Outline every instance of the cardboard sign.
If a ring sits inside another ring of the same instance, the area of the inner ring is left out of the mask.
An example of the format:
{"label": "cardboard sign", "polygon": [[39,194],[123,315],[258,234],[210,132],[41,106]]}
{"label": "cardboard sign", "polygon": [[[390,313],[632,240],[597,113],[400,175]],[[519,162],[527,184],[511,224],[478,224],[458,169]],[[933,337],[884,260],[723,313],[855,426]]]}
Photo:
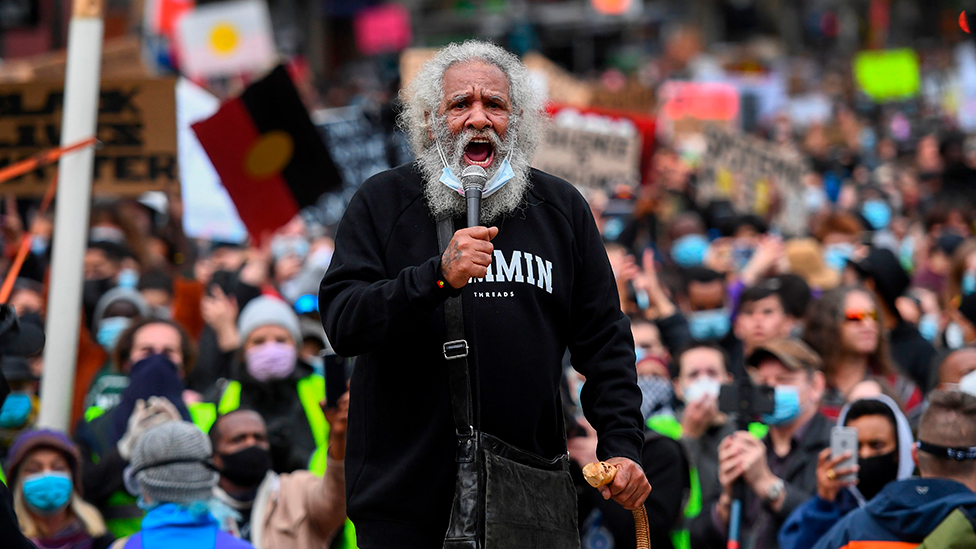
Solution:
{"label": "cardboard sign", "polygon": [[523,61],[525,65],[539,81],[544,83],[548,92],[548,97],[552,102],[581,107],[590,105],[593,95],[591,86],[581,81],[544,56],[536,52],[530,52],[524,56]]}
{"label": "cardboard sign", "polygon": [[538,148],[532,163],[533,167],[560,177],[577,186],[611,190],[619,184],[635,186],[640,182],[639,164],[641,147],[641,137],[632,121],[591,114],[582,114],[574,109],[562,109],[554,118],[554,124]]}
{"label": "cardboard sign", "polygon": [[342,176],[343,187],[356,189],[371,176],[390,168],[387,152],[387,144],[386,135],[371,124],[358,106],[332,109],[325,109],[315,112],[312,118]]}
{"label": "cardboard sign", "polygon": [[397,4],[388,4],[364,10],[357,15],[355,21],[356,44],[360,52],[367,55],[373,55],[383,53],[400,51],[410,45],[412,37],[409,12],[404,6]]}
{"label": "cardboard sign", "polygon": [[920,86],[919,60],[914,50],[907,48],[903,49],[874,51],[865,51],[858,53],[853,62],[855,79],[860,89],[875,101],[883,101],[907,99],[918,95]]}
{"label": "cardboard sign", "polygon": [[699,188],[699,201],[703,204],[715,199],[728,198],[740,212],[753,212],[760,215],[774,214],[774,222],[785,235],[802,235],[807,229],[807,217],[803,199],[803,178],[807,168],[802,158],[779,150],[774,145],[753,136],[732,133],[711,125],[705,132],[708,147],[703,159],[703,175]]}
{"label": "cardboard sign", "polygon": [[[102,82],[96,137],[101,141],[102,147],[96,151],[93,182],[95,194],[133,197],[152,190],[163,190],[178,182],[174,78],[157,79],[113,80]],[[63,83],[33,82],[22,84],[0,84],[0,168],[46,149],[59,146],[63,98]],[[43,196],[56,167],[48,166],[4,184],[2,190],[20,196]]]}

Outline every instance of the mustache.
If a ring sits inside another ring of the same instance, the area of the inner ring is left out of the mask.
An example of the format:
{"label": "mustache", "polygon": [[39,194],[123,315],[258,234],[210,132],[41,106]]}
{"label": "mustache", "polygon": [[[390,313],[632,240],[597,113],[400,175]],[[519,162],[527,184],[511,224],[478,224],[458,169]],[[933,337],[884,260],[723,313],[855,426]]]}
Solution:
{"label": "mustache", "polygon": [[485,139],[491,144],[495,154],[501,154],[504,147],[505,143],[493,129],[487,129],[478,130],[467,128],[455,136],[445,132],[446,143],[444,143],[449,162],[459,167],[465,150],[470,143],[477,139]]}

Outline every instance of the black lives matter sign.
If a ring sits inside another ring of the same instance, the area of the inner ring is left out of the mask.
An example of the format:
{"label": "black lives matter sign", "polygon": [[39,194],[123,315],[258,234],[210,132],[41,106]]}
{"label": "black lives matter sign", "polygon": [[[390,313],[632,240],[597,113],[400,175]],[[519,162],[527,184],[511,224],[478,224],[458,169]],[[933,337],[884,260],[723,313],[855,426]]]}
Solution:
{"label": "black lives matter sign", "polygon": [[[101,85],[96,137],[102,143],[95,153],[94,172],[94,193],[102,195],[135,196],[147,191],[167,189],[178,182],[176,129],[175,78],[160,79],[106,80]],[[41,151],[60,146],[61,121],[64,101],[63,82],[33,82],[0,85],[0,169]],[[56,169],[56,164],[41,168],[0,185],[0,192],[23,196],[42,196]]]}

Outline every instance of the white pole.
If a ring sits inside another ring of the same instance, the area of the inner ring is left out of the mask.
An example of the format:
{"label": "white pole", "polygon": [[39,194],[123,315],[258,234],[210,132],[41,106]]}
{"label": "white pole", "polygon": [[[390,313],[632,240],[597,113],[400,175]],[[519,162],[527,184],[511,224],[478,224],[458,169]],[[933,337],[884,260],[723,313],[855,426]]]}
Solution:
{"label": "white pole", "polygon": [[[94,147],[85,148],[60,158],[58,169],[59,179],[57,193],[49,296],[46,323],[47,343],[44,352],[44,374],[41,381],[41,407],[38,422],[41,426],[67,431],[69,427],[74,388],[78,340],[82,306],[83,262],[87,241],[94,158]],[[61,140],[62,146],[95,135],[98,112],[103,33],[102,0],[75,0],[69,27]]]}

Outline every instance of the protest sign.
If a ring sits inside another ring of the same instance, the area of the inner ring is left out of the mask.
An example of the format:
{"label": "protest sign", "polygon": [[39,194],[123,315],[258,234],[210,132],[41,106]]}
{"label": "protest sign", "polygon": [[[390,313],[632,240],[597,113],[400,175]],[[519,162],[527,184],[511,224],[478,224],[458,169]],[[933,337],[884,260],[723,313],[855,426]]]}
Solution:
{"label": "protest sign", "polygon": [[357,188],[369,177],[390,168],[387,152],[387,144],[386,135],[369,121],[358,106],[320,110],[313,113],[312,118],[335,163],[339,169],[345,188]]}
{"label": "protest sign", "polygon": [[277,61],[270,16],[267,6],[263,0],[240,0],[200,6],[180,18],[177,23],[176,42],[183,71],[191,78],[205,78],[260,73],[274,66]]}
{"label": "protest sign", "polygon": [[803,177],[806,172],[806,165],[799,156],[782,151],[772,144],[752,136],[732,133],[710,125],[705,132],[707,151],[703,158],[703,176],[698,187],[698,199],[703,204],[715,199],[729,199],[739,211],[750,211],[763,216],[772,214],[774,222],[785,235],[800,235],[807,229],[807,217],[803,199]]}
{"label": "protest sign", "polygon": [[590,105],[593,95],[592,87],[578,79],[541,54],[534,52],[524,55],[523,62],[537,80],[544,82],[548,93],[548,97],[552,102],[565,104],[580,107]]}
{"label": "protest sign", "polygon": [[398,4],[387,4],[366,9],[360,12],[355,19],[355,28],[357,49],[364,54],[369,55],[400,51],[410,45],[412,38],[409,13],[406,7]]}
{"label": "protest sign", "polygon": [[[102,82],[96,136],[103,146],[95,152],[93,192],[101,195],[136,196],[151,190],[163,190],[177,182],[177,159],[174,78],[158,79],[107,80]],[[4,167],[45,149],[59,146],[63,98],[63,84],[52,82],[33,82],[0,85],[0,167]],[[4,184],[2,190],[20,196],[42,196],[53,174],[54,167],[49,165]]]}
{"label": "protest sign", "polygon": [[872,99],[879,102],[908,99],[918,95],[920,86],[919,61],[914,50],[907,48],[894,50],[864,51],[857,54],[853,62],[855,79],[860,89]]}
{"label": "protest sign", "polygon": [[640,135],[634,123],[625,118],[617,118],[589,113],[585,115],[574,109],[567,108],[559,111],[553,118],[553,126],[539,145],[531,166],[562,178],[577,186],[603,189],[612,191],[619,183],[635,187],[640,181],[639,165],[641,146]]}
{"label": "protest sign", "polygon": [[179,143],[179,163],[183,208],[183,231],[188,237],[231,242],[243,242],[247,235],[246,230],[227,191],[221,184],[220,179],[209,158],[191,128],[192,124],[210,117],[220,108],[220,100],[205,90],[185,79],[180,79],[176,87],[178,139]]}

